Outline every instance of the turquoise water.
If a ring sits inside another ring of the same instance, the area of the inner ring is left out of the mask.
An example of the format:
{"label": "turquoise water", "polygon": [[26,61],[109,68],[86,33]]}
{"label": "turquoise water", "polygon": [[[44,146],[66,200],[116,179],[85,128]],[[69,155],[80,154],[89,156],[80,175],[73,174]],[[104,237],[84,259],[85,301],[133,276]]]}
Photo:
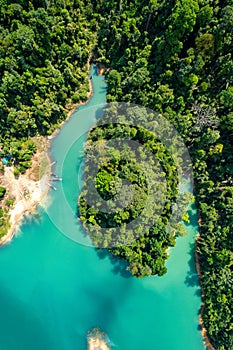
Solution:
{"label": "turquoise water", "polygon": [[[57,161],[54,171],[63,178],[63,183],[56,183],[57,191],[51,191],[44,205],[38,209],[38,215],[26,219],[13,241],[0,249],[0,350],[86,350],[86,333],[90,328],[98,326],[107,333],[115,348],[121,350],[139,350],[143,349],[160,350],[203,350],[204,348],[198,325],[198,311],[200,307],[200,290],[193,261],[194,239],[197,230],[196,208],[190,208],[192,222],[188,229],[188,236],[178,239],[176,247],[172,249],[167,264],[168,272],[165,276],[140,279],[133,278],[125,273],[124,264],[117,260],[113,261],[108,254],[98,255],[93,247],[88,246],[88,238],[84,237],[82,230],[75,217],[77,199],[82,183],[81,174],[83,142],[85,138],[84,132],[95,122],[97,104],[104,103],[106,94],[104,78],[93,73],[94,95],[88,105],[81,107],[72,117],[52,143],[51,156]],[[84,243],[79,245],[75,240]]]}

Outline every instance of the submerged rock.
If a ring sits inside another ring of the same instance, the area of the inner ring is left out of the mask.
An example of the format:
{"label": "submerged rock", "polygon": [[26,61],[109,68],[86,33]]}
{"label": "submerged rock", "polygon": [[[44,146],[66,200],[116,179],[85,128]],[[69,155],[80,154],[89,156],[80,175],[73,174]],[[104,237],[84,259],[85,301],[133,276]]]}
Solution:
{"label": "submerged rock", "polygon": [[110,350],[109,346],[108,345],[109,339],[108,341],[107,335],[98,328],[93,328],[93,329],[89,331],[87,336],[88,344],[88,350]]}

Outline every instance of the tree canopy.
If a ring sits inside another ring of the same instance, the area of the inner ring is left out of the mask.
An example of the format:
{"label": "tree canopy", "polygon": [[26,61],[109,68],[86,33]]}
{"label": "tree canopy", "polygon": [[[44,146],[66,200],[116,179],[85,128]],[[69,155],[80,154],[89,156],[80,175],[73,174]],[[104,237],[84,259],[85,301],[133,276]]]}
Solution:
{"label": "tree canopy", "polygon": [[[232,145],[233,141],[233,44],[232,40],[233,22],[233,0],[170,0],[166,1],[158,0],[72,0],[46,1],[2,0],[0,4],[0,104],[1,112],[0,135],[0,156],[9,156],[17,171],[24,172],[30,165],[31,156],[35,152],[34,135],[49,135],[66,116],[66,106],[86,99],[88,88],[87,60],[92,51],[95,60],[106,68],[106,78],[108,85],[108,102],[121,101],[134,103],[151,108],[162,115],[173,124],[186,143],[192,159],[194,178],[195,195],[199,213],[200,232],[197,249],[201,266],[203,299],[205,303],[203,318],[211,344],[218,350],[228,350],[233,348],[232,309],[232,288],[233,241],[232,237],[233,189]],[[138,240],[138,245],[118,247],[111,252],[128,260],[131,271],[134,275],[164,274],[165,246],[174,244],[173,237],[168,237],[162,220],[159,227],[153,227],[147,236]],[[110,149],[116,162],[107,162],[97,176],[96,187],[103,197],[113,196],[123,177],[116,181],[112,169],[118,174],[122,173],[127,181],[130,169],[137,194],[135,198],[137,213],[119,211],[113,222],[126,221],[133,215],[140,212],[142,203],[147,193],[146,183],[135,162],[123,164],[119,161],[115,149]],[[101,141],[101,133],[127,133],[134,137],[141,137],[139,129],[123,126],[119,130],[109,127],[105,130],[97,126],[90,134],[90,143],[94,136]],[[102,222],[95,212],[90,212],[80,198],[80,204],[87,220],[93,224]],[[0,209],[0,236],[7,231],[7,209]],[[154,147],[168,160],[168,156],[161,146],[159,150],[157,142],[153,139],[147,142],[150,150]],[[172,174],[170,162],[166,175]]]}

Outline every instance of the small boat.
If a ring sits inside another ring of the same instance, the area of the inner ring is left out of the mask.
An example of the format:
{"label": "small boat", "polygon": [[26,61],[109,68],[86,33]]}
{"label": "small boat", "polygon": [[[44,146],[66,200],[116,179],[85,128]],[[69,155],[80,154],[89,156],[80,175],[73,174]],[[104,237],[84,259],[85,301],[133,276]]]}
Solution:
{"label": "small boat", "polygon": [[62,178],[56,177],[51,179],[53,180],[51,181],[62,181]]}
{"label": "small boat", "polygon": [[52,161],[54,162],[50,163],[50,166],[54,166],[52,165],[56,164],[56,161]]}
{"label": "small boat", "polygon": [[51,187],[53,190],[57,190],[57,188],[51,184],[50,183],[48,184],[50,188]]}

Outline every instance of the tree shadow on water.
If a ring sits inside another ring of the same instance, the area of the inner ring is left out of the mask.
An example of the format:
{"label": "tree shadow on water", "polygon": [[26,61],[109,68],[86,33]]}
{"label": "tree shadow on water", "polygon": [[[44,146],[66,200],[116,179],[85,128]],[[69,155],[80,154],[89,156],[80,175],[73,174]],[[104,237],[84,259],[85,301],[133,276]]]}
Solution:
{"label": "tree shadow on water", "polygon": [[[85,294],[89,300],[94,300],[91,311],[89,314],[88,322],[85,320],[84,322],[88,325],[87,332],[91,328],[97,327],[104,330],[107,334],[109,331],[114,321],[119,314],[119,308],[125,301],[129,297],[131,288],[130,289],[130,285],[122,287],[119,283],[114,289],[112,285],[109,285],[104,288],[99,288],[99,285],[95,288],[85,288]],[[89,326],[91,322],[91,327]]]}
{"label": "tree shadow on water", "polygon": [[94,76],[98,76],[99,75],[98,70],[98,69],[97,65],[94,65],[93,68],[94,72],[93,73]]}
{"label": "tree shadow on water", "polygon": [[[198,274],[197,275],[195,256],[195,242],[193,242],[189,244],[189,253],[188,251],[189,257],[190,257],[188,262],[189,268],[188,272],[185,279],[185,284],[190,287],[196,287],[195,295],[200,296],[201,296],[201,292]],[[195,202],[191,206],[190,210],[188,211],[190,222],[191,223],[188,225],[192,225],[192,229],[196,231],[197,233],[198,229],[198,225]]]}
{"label": "tree shadow on water", "polygon": [[189,226],[191,225],[193,229],[194,230],[198,231],[198,221],[197,210],[195,202],[193,202],[190,206],[188,211],[187,211],[189,216],[190,222]]}
{"label": "tree shadow on water", "polygon": [[185,284],[189,287],[197,287],[197,289],[195,291],[195,295],[200,296],[201,296],[201,290],[200,286],[199,279],[196,269],[195,256],[195,243],[193,242],[194,243],[190,243],[189,248],[190,246],[189,254],[190,258],[188,262],[189,268],[188,272],[185,279]]}
{"label": "tree shadow on water", "polygon": [[130,272],[127,269],[128,264],[124,260],[114,256],[113,254],[107,251],[107,249],[96,249],[97,255],[98,255],[100,259],[104,259],[108,258],[113,266],[112,272],[115,274],[119,274],[124,278],[129,278],[132,276]]}
{"label": "tree shadow on water", "polygon": [[95,118],[96,120],[100,119],[103,115],[103,108],[98,108],[95,113]]}

